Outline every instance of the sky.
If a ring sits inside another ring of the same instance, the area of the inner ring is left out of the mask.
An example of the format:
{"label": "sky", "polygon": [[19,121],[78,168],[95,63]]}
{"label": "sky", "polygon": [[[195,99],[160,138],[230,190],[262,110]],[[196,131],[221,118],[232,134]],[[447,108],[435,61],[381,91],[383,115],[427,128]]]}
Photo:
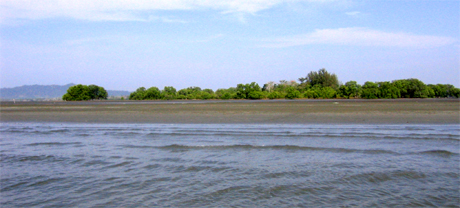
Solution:
{"label": "sky", "polygon": [[177,90],[193,86],[214,89],[234,87],[238,84],[256,82],[261,86],[269,81],[296,80],[322,68],[337,75],[342,84],[352,80],[360,83],[416,78],[427,84],[451,84],[460,88],[460,1],[455,0],[215,0],[10,0],[0,0],[0,88],[27,85],[95,84],[110,90],[134,90],[140,87],[155,87],[174,86]]}

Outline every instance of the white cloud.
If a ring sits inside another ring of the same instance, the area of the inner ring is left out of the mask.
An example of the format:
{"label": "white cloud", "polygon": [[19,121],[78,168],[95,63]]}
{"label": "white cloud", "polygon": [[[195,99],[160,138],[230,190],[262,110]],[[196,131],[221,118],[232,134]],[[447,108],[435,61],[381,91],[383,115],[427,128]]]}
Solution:
{"label": "white cloud", "polygon": [[318,29],[311,33],[301,35],[263,40],[266,42],[262,47],[285,47],[305,45],[316,44],[348,45],[359,46],[369,46],[392,47],[406,47],[425,48],[438,47],[455,43],[457,40],[453,38],[449,37],[422,35],[417,35],[399,32],[395,33],[381,31],[364,28],[358,28],[354,27],[352,28],[326,29]]}
{"label": "white cloud", "polygon": [[356,16],[361,14],[361,12],[355,11],[351,12],[347,12],[344,14],[351,16]]}
{"label": "white cloud", "polygon": [[95,21],[143,21],[147,20],[137,15],[140,12],[146,12],[158,10],[181,10],[204,9],[211,9],[220,11],[224,13],[235,13],[240,12],[253,14],[259,11],[270,8],[279,4],[291,2],[315,2],[320,3],[327,2],[344,1],[342,0],[0,0],[0,21],[23,19],[37,19],[63,17]]}

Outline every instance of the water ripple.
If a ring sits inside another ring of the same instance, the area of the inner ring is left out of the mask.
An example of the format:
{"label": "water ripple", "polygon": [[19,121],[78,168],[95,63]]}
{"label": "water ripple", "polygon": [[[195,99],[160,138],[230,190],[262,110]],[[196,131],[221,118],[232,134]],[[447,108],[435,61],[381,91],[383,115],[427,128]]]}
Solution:
{"label": "water ripple", "polygon": [[460,166],[460,132],[457,125],[316,125],[202,124],[198,125],[154,124],[98,124],[9,123],[0,125],[0,207],[318,207],[457,207],[460,203],[459,188]]}

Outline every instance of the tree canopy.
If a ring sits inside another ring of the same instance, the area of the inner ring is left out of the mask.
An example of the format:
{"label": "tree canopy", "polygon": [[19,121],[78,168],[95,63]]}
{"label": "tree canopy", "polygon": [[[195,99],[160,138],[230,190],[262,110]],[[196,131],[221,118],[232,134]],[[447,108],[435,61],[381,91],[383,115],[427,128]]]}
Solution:
{"label": "tree canopy", "polygon": [[144,86],[139,88],[128,97],[132,100],[185,99],[193,100],[196,99],[208,100],[206,99],[296,99],[300,98],[315,99],[329,99],[333,98],[350,99],[355,99],[359,98],[368,99],[386,99],[409,98],[433,98],[460,97],[460,89],[456,88],[452,85],[446,84],[427,85],[415,78],[390,81],[373,82],[368,81],[361,85],[354,81],[349,81],[344,84],[340,83],[336,74],[330,73],[323,68],[316,71],[312,71],[304,77],[299,78],[300,83],[293,81],[281,80],[277,83],[273,81],[268,82],[261,87],[255,82],[244,84],[239,84],[235,87],[231,87],[227,89],[219,89],[214,92],[212,89],[202,89],[196,86],[181,89],[177,91],[174,87],[168,86],[161,90],[156,87],[152,87],[147,90]]}
{"label": "tree canopy", "polygon": [[77,84],[79,85],[75,85],[68,88],[67,93],[63,95],[62,99],[66,101],[75,101],[92,100],[107,99],[108,95],[107,91],[102,87],[96,85],[92,85],[86,86],[88,85]]}
{"label": "tree canopy", "polygon": [[319,72],[311,71],[306,77],[302,78],[298,78],[302,85],[302,83],[306,83],[311,86],[319,85],[321,87],[330,87],[336,90],[339,86],[339,82],[337,77],[335,74],[327,72],[326,69],[323,68],[319,70],[317,71]]}

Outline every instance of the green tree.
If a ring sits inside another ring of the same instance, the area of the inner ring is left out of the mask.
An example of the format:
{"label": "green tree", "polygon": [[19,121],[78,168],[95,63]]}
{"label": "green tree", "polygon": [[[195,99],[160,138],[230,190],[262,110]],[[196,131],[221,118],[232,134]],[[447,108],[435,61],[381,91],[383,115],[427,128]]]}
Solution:
{"label": "green tree", "polygon": [[195,87],[190,87],[183,89],[179,90],[177,93],[177,95],[182,95],[187,96],[193,94],[196,96],[196,95],[201,93],[201,91],[202,91],[200,87],[199,87],[193,86]]}
{"label": "green tree", "polygon": [[335,98],[336,96],[336,90],[335,90],[331,87],[325,87],[321,88],[317,88],[320,89],[320,97],[327,99]]}
{"label": "green tree", "polygon": [[231,99],[235,97],[236,95],[236,88],[232,87],[231,88],[225,89],[220,89],[216,90],[215,94],[218,99]]}
{"label": "green tree", "polygon": [[430,84],[430,85],[426,86],[435,94],[431,96],[434,97],[442,98],[451,97],[459,97],[457,96],[456,96],[458,88],[456,88],[452,85],[448,84],[438,84],[434,85]]}
{"label": "green tree", "polygon": [[288,99],[291,99],[300,98],[300,93],[295,87],[291,86],[289,86],[286,90],[286,96],[284,96]]}
{"label": "green tree", "polygon": [[362,86],[360,85],[355,81],[348,81],[345,85],[347,88],[346,94],[348,97],[349,98],[359,98],[361,94]]}
{"label": "green tree", "polygon": [[[186,99],[192,100],[197,99],[200,99],[199,95],[195,94],[188,94],[186,97]],[[197,97],[198,95],[198,98]]]}
{"label": "green tree", "polygon": [[318,85],[324,87],[330,87],[336,90],[339,86],[339,82],[337,76],[326,71],[327,70],[323,68],[319,70],[318,71],[318,72],[313,71],[309,73],[306,77],[302,78],[298,78],[301,83],[302,86],[304,82],[308,84],[308,85],[313,86]]}
{"label": "green tree", "polygon": [[171,100],[176,98],[176,89],[174,87],[170,86],[165,86],[162,92],[161,91],[161,95],[162,99]]}
{"label": "green tree", "polygon": [[378,82],[379,93],[378,96],[380,98],[389,99],[393,99],[400,98],[401,96],[400,91],[393,83],[387,82]]}
{"label": "green tree", "polygon": [[107,99],[108,95],[108,93],[103,87],[99,87],[98,93],[97,97],[99,98],[97,99]]}
{"label": "green tree", "polygon": [[280,93],[276,91],[273,91],[269,93],[267,97],[270,99],[277,99],[281,98],[281,97]]}
{"label": "green tree", "polygon": [[144,96],[146,89],[145,87],[140,87],[135,91],[131,93],[130,92],[129,100],[143,100],[144,98]]}
{"label": "green tree", "polygon": [[458,88],[454,88],[450,89],[449,93],[452,97],[459,98],[460,98],[460,89]]}
{"label": "green tree", "polygon": [[203,91],[201,93],[201,99],[206,100],[214,98],[213,97],[209,92]]}
{"label": "green tree", "polygon": [[62,99],[68,101],[75,101],[90,100],[91,98],[92,97],[89,89],[88,86],[79,84],[77,85],[71,86],[67,91],[67,93],[63,95]]}
{"label": "green tree", "polygon": [[95,85],[89,85],[88,88],[89,94],[92,100],[93,99],[107,99],[108,95],[107,91],[102,87]]}
{"label": "green tree", "polygon": [[435,92],[431,86],[429,85],[427,85],[428,97],[431,98],[435,98],[436,96],[435,97]]}
{"label": "green tree", "polygon": [[232,94],[228,93],[230,92],[226,92],[221,95],[223,96],[220,96],[220,100],[221,99],[227,100],[232,98]]}
{"label": "green tree", "polygon": [[303,97],[305,98],[309,98],[309,99],[313,98],[317,98],[319,97],[316,91],[312,89],[309,89],[305,91]]}
{"label": "green tree", "polygon": [[150,87],[150,88],[144,91],[143,95],[142,100],[150,100],[161,99],[161,94],[160,90],[156,87]]}
{"label": "green tree", "polygon": [[405,79],[403,80],[399,80],[393,81],[394,86],[399,89],[402,98],[427,98],[429,94],[429,91],[427,90],[427,86],[421,81],[417,79]]}
{"label": "green tree", "polygon": [[206,92],[210,94],[214,94],[214,91],[211,89],[205,89],[201,91]]}
{"label": "green tree", "polygon": [[107,91],[102,87],[95,85],[90,85],[88,86],[79,84],[79,85],[72,86],[68,89],[66,94],[63,95],[62,99],[68,101],[76,101],[100,99],[107,99],[108,95]]}
{"label": "green tree", "polygon": [[338,93],[338,97],[343,98],[350,98],[349,94],[348,93],[349,89],[346,85],[342,85],[338,88],[337,95]]}
{"label": "green tree", "polygon": [[[202,99],[215,99],[217,97],[212,89],[204,89],[203,91],[202,89],[201,96],[202,94]],[[207,95],[204,95],[204,93],[207,93]]]}
{"label": "green tree", "polygon": [[284,80],[280,80],[279,83],[280,84],[274,84],[274,90],[281,93],[281,94],[285,94],[286,92],[287,87],[289,87],[289,85],[288,81]]}
{"label": "green tree", "polygon": [[362,87],[362,98],[371,99],[377,99],[379,95],[380,91],[379,92],[378,84],[373,82],[368,82],[370,81],[366,82],[365,83]]}
{"label": "green tree", "polygon": [[261,88],[260,87],[257,83],[253,82],[250,84],[238,84],[236,88],[236,98],[239,99],[261,99],[255,97],[260,97],[259,94],[257,94],[253,93],[250,97],[249,95],[251,92],[261,92]]}
{"label": "green tree", "polygon": [[442,88],[444,88],[445,87],[441,84],[436,84],[438,85],[429,84],[431,85],[426,86],[431,89],[434,94],[434,95],[431,96],[434,97],[438,97],[436,98],[446,97],[447,95],[446,90]]}
{"label": "green tree", "polygon": [[202,91],[200,87],[192,86],[194,87],[190,87],[183,89],[182,89],[177,92],[177,99],[201,99],[201,95]]}
{"label": "green tree", "polygon": [[261,91],[251,91],[248,95],[248,99],[263,99],[265,98],[265,94]]}
{"label": "green tree", "polygon": [[305,98],[322,98],[326,99],[335,98],[338,92],[331,87],[322,87],[318,85],[317,85],[315,86],[305,92],[304,95]]}

